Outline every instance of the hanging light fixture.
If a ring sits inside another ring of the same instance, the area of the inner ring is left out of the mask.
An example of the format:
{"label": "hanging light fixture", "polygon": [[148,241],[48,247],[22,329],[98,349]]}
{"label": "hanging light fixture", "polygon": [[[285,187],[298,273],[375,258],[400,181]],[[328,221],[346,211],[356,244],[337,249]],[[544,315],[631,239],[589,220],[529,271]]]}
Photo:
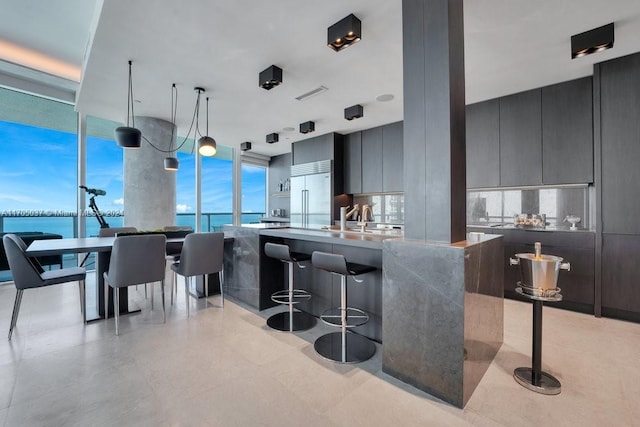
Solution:
{"label": "hanging light fixture", "polygon": [[[215,155],[217,151],[217,145],[216,140],[209,136],[209,130],[208,126],[209,120],[209,96],[206,99],[206,113],[207,117],[206,124],[206,135],[198,139],[198,151],[201,155],[209,157]],[[199,91],[198,94],[198,99],[201,92],[205,90],[201,88],[195,88]],[[196,126],[196,132],[198,129]],[[198,104],[199,107],[199,101]]]}
{"label": "hanging light fixture", "polygon": [[172,84],[171,105],[171,122],[172,126],[171,137],[169,147],[169,156],[164,159],[164,169],[170,171],[176,171],[179,167],[179,163],[178,159],[174,155],[173,148],[174,138],[174,134],[176,126],[175,123],[177,107],[177,89],[175,84],[176,83]]}
{"label": "hanging light fixture", "polygon": [[[133,107],[134,99],[133,101],[132,78],[132,62],[131,60],[127,62],[129,66],[128,85],[127,116],[127,122],[126,126],[122,126],[115,129],[115,138],[118,145],[124,148],[140,148],[141,144],[141,131],[135,127]],[[129,126],[130,117],[132,120],[132,127]]]}

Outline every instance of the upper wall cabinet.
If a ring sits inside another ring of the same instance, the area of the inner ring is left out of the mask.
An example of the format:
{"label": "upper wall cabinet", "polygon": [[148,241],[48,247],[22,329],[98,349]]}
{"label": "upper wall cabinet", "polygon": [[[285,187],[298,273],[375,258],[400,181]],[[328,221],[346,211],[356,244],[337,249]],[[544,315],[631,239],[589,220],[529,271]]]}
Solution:
{"label": "upper wall cabinet", "polygon": [[504,97],[499,99],[500,123],[500,186],[514,186],[537,185],[542,184],[542,137],[541,114],[541,89],[536,89]]}
{"label": "upper wall cabinet", "polygon": [[600,85],[601,149],[602,173],[601,177],[602,189],[602,218],[603,232],[621,234],[640,234],[640,184],[640,92],[640,53],[600,63]]}
{"label": "upper wall cabinet", "polygon": [[542,88],[542,180],[544,184],[593,183],[593,112],[592,77],[587,77]]}
{"label": "upper wall cabinet", "polygon": [[382,188],[382,192],[400,192],[404,191],[403,182],[403,122],[401,121],[382,126],[383,138],[382,179],[383,177]]}
{"label": "upper wall cabinet", "polygon": [[497,187],[500,185],[500,141],[499,132],[500,128],[499,113],[499,101],[496,99],[466,106],[466,153],[467,175],[467,188]]}
{"label": "upper wall cabinet", "polygon": [[348,194],[357,194],[362,193],[362,132],[355,132],[344,136],[344,192]]}
{"label": "upper wall cabinet", "polygon": [[381,192],[383,187],[383,175],[382,171],[383,161],[383,135],[382,126],[362,131],[362,193],[374,193]]}

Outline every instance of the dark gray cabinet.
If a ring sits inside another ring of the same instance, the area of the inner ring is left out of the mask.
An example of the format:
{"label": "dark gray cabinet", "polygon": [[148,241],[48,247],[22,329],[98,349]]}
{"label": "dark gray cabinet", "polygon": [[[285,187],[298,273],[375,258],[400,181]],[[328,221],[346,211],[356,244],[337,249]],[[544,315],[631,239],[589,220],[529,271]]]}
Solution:
{"label": "dark gray cabinet", "polygon": [[593,112],[592,77],[587,77],[542,88],[542,180],[544,184],[593,183]]}
{"label": "dark gray cabinet", "polygon": [[640,236],[627,235],[603,234],[602,243],[602,315],[611,316],[640,322],[640,270],[638,266],[638,254],[640,254]]}
{"label": "dark gray cabinet", "polygon": [[344,136],[344,192],[348,194],[357,194],[362,193],[362,132],[355,132]]}
{"label": "dark gray cabinet", "polygon": [[335,139],[338,134],[331,133],[296,142],[292,146],[293,165],[325,160],[335,160],[335,155],[334,151],[335,147]]}
{"label": "dark gray cabinet", "polygon": [[500,140],[499,101],[496,99],[466,106],[466,148],[467,188],[499,187],[500,183]]}
{"label": "dark gray cabinet", "polygon": [[536,89],[500,98],[499,100],[500,120],[500,186],[542,185],[542,142],[541,109],[541,89]]}
{"label": "dark gray cabinet", "polygon": [[381,192],[383,187],[383,175],[382,171],[383,163],[383,135],[382,126],[362,131],[362,193],[374,193]]}
{"label": "dark gray cabinet", "polygon": [[640,234],[640,184],[640,131],[640,53],[599,64],[600,72],[601,156],[602,174],[601,183],[603,232],[618,234]]}
{"label": "dark gray cabinet", "polygon": [[403,122],[401,121],[382,126],[383,151],[382,156],[382,192],[399,192],[404,191],[403,184]]}
{"label": "dark gray cabinet", "polygon": [[552,305],[556,307],[594,314],[595,298],[595,234],[587,232],[563,232],[533,231],[501,229],[477,229],[469,228],[469,231],[487,231],[493,234],[503,234],[504,262],[504,297],[526,301],[530,299],[521,296],[515,292],[517,282],[521,280],[519,267],[510,265],[509,261],[517,253],[534,253],[534,242],[541,242],[543,254],[559,256],[571,264],[571,271],[560,271],[558,277],[558,286],[561,290],[563,300]]}

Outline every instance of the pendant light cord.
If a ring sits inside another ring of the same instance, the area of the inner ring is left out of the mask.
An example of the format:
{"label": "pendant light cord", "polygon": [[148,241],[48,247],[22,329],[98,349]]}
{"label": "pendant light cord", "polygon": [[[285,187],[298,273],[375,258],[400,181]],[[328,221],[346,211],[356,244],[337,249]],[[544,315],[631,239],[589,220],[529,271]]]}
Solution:
{"label": "pendant light cord", "polygon": [[132,81],[132,61],[130,60],[128,61],[129,69],[129,80],[128,95],[127,127],[129,127],[129,119],[131,116],[132,126],[135,129],[134,106],[133,88]]}

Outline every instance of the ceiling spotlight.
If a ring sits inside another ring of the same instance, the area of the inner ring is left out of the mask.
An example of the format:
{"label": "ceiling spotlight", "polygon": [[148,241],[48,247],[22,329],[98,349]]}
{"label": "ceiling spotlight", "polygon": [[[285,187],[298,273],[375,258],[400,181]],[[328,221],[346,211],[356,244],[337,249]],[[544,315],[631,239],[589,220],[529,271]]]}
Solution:
{"label": "ceiling spotlight", "polygon": [[357,104],[350,107],[344,109],[344,118],[347,120],[351,120],[363,117],[363,109],[362,105],[358,104]]}
{"label": "ceiling spotlight", "polygon": [[315,123],[312,121],[306,121],[308,122],[301,123],[299,126],[300,133],[306,134],[315,131]]}
{"label": "ceiling spotlight", "polygon": [[271,133],[266,136],[266,143],[272,144],[279,141],[279,134],[277,133]]}
{"label": "ceiling spotlight", "polygon": [[375,99],[379,102],[388,102],[394,99],[394,95],[392,94],[380,94],[382,95],[378,95]]}
{"label": "ceiling spotlight", "polygon": [[240,147],[241,149],[241,151],[247,151],[251,150],[252,146],[251,142],[243,142]]}
{"label": "ceiling spotlight", "polygon": [[329,47],[336,51],[339,51],[361,40],[361,22],[355,15],[351,14],[328,28],[328,34],[327,43]]}
{"label": "ceiling spotlight", "polygon": [[611,23],[604,26],[571,36],[571,58],[573,59],[604,50],[613,47],[614,41],[614,23]]}
{"label": "ceiling spotlight", "polygon": [[259,73],[259,86],[267,90],[269,90],[283,82],[282,73],[282,69],[274,65],[273,65]]}

